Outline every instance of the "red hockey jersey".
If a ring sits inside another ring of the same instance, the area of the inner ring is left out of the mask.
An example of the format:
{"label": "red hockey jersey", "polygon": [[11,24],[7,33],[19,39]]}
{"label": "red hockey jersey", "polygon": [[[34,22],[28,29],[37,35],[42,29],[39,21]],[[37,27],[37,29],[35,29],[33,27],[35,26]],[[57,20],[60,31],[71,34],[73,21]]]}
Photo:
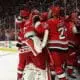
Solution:
{"label": "red hockey jersey", "polygon": [[63,20],[59,18],[55,19],[52,19],[48,20],[49,28],[49,36],[48,47],[52,49],[57,49],[64,50],[68,50],[68,46],[67,33],[67,29],[65,25],[64,20]]}

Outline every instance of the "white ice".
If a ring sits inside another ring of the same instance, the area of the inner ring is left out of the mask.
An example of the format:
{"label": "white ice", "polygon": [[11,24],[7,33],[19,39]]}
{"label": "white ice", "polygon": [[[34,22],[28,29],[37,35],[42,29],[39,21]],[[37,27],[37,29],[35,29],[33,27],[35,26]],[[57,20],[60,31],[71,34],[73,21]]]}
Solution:
{"label": "white ice", "polygon": [[[16,53],[11,53],[7,52],[9,53],[5,52],[7,53],[3,52],[0,51],[0,80],[17,80],[17,72],[18,58],[18,54]],[[80,80],[80,75],[76,75],[78,76],[77,79],[68,79],[71,80]],[[58,80],[57,78],[56,80]]]}
{"label": "white ice", "polygon": [[[17,80],[17,69],[18,59],[18,55],[15,53],[8,53],[10,54],[6,53],[7,54],[4,53],[3,52],[1,53],[0,58],[0,80]],[[4,54],[2,56],[2,53]]]}

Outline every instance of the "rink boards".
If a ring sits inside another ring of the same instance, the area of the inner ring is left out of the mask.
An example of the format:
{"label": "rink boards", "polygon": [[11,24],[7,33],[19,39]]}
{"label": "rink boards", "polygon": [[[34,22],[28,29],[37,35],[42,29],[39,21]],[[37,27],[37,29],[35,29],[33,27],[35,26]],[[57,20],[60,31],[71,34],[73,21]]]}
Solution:
{"label": "rink boards", "polygon": [[17,48],[16,45],[17,41],[0,41],[0,51],[4,51],[7,52],[5,51],[12,52],[17,52]]}

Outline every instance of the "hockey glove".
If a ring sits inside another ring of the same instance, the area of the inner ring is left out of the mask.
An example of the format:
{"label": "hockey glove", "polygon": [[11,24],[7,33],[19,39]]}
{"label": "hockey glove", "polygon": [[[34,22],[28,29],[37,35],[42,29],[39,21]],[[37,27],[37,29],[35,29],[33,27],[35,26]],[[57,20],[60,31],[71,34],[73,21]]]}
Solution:
{"label": "hockey glove", "polygon": [[21,46],[22,48],[22,44],[18,43],[17,42],[16,47],[20,48]]}

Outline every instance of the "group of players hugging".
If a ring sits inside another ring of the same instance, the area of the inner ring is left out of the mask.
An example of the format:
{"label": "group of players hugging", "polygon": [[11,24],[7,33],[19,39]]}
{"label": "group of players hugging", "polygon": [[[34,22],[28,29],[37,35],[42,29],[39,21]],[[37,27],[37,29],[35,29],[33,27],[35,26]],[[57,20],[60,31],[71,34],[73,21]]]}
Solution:
{"label": "group of players hugging", "polygon": [[61,7],[57,5],[55,5],[50,7],[49,6],[49,11],[45,12],[40,12],[36,9],[34,9],[30,11],[28,9],[20,10],[20,14],[19,15],[16,19],[16,23],[20,30],[18,36],[18,40],[16,46],[18,47],[19,53],[19,61],[18,65],[17,80],[56,80],[55,77],[55,75],[58,79],[59,80],[69,80],[67,76],[69,76],[74,79],[76,79],[76,76],[74,71],[74,67],[79,66],[80,66],[80,60],[78,60],[80,47],[80,41],[79,43],[80,37],[80,16],[77,12],[73,11],[70,15],[66,16],[61,16],[62,13],[63,15]]}

